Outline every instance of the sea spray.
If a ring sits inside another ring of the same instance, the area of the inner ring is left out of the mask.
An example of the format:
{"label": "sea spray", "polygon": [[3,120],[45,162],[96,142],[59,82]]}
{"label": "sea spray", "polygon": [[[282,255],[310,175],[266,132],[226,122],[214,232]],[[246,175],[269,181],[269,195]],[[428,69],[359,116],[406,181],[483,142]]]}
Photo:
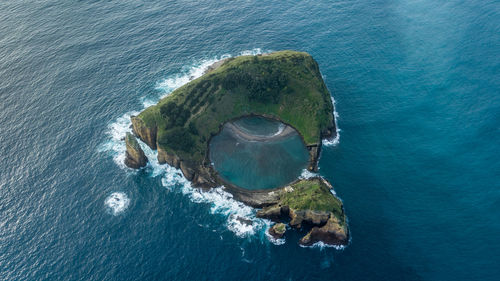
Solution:
{"label": "sea spray", "polygon": [[316,173],[314,173],[306,169],[303,169],[301,175],[298,177],[301,179],[308,179],[310,178],[320,176]]}
{"label": "sea spray", "polygon": [[338,125],[337,119],[339,118],[339,115],[337,111],[336,112],[336,108],[335,104],[336,104],[335,100],[333,96],[331,96],[331,99],[333,107],[334,125],[335,123],[336,132],[335,137],[334,137],[330,139],[324,139],[322,140],[322,144],[327,147],[330,146],[336,146],[340,141],[340,131],[341,131]]}
{"label": "sea spray", "polygon": [[100,152],[108,152],[112,155],[114,162],[121,168],[131,169],[124,164],[126,147],[124,140],[126,133],[131,131],[130,125],[131,125],[130,117],[139,113],[138,111],[133,111],[124,114],[118,118],[112,123],[108,125],[108,130],[106,133],[109,137],[108,141],[101,145],[98,150]]}
{"label": "sea spray", "polygon": [[308,246],[299,244],[301,248],[317,248],[321,250],[325,249],[326,248],[333,248],[337,250],[343,250],[348,246],[344,245],[334,245],[326,244],[323,242],[320,241]]}
{"label": "sea spray", "polygon": [[225,215],[227,228],[239,237],[250,237],[269,226],[269,221],[262,219],[256,218],[254,209],[234,199],[232,195],[224,190],[224,187],[217,187],[206,191],[193,187],[189,181],[183,176],[181,171],[170,166],[166,165],[166,173],[162,180],[163,186],[173,191],[178,190],[190,198],[192,202],[199,203],[207,203],[211,205],[210,212],[213,214]]}
{"label": "sea spray", "polygon": [[281,134],[284,130],[285,129],[285,125],[282,123],[280,123],[278,128],[277,132],[273,134],[273,136],[277,136]]}
{"label": "sea spray", "polygon": [[108,212],[113,215],[116,216],[124,212],[128,207],[130,203],[130,200],[125,193],[121,192],[114,192],[105,199],[105,205],[106,207]]}

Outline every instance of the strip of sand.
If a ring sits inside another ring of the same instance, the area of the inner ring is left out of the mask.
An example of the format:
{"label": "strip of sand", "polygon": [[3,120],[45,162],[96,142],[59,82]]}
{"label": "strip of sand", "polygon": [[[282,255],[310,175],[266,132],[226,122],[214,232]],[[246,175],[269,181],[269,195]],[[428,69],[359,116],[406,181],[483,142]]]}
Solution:
{"label": "strip of sand", "polygon": [[225,124],[226,129],[230,131],[232,135],[240,139],[247,141],[256,141],[263,142],[272,141],[276,141],[294,134],[299,134],[291,126],[285,125],[284,126],[283,130],[278,131],[276,134],[270,135],[258,135],[252,134],[245,130],[242,130],[239,126],[232,122],[229,122]]}

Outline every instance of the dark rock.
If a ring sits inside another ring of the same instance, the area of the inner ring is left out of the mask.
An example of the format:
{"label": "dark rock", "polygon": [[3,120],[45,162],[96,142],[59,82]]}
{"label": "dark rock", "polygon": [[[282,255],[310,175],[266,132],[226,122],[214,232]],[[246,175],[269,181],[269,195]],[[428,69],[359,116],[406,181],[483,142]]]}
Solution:
{"label": "dark rock", "polygon": [[242,224],[249,226],[253,225],[253,221],[249,219],[239,216],[237,216],[236,219],[238,221]]}
{"label": "dark rock", "polygon": [[290,209],[289,213],[290,219],[291,217],[290,226],[291,226],[295,228],[299,228],[301,227],[303,222],[306,222],[315,225],[322,225],[326,223],[329,218],[331,213],[329,212],[310,210],[302,210],[298,211],[296,210]]}
{"label": "dark rock", "polygon": [[169,153],[160,147],[158,147],[158,161],[160,164],[164,164],[166,163],[175,168],[180,168],[180,163],[181,161],[179,157],[172,153]]}
{"label": "dark rock", "polygon": [[266,207],[258,211],[257,212],[256,216],[260,218],[264,218],[269,219],[276,222],[280,220],[282,215],[281,208],[280,206],[276,205],[271,205],[273,206]]}
{"label": "dark rock", "polygon": [[128,167],[136,169],[146,166],[148,160],[136,139],[131,133],[127,133],[125,138],[126,148],[126,157],[124,162]]}
{"label": "dark rock", "polygon": [[269,234],[276,239],[284,238],[283,237],[286,231],[286,227],[285,224],[281,223],[277,223],[273,225],[268,231]]}
{"label": "dark rock", "polygon": [[157,135],[157,129],[156,127],[150,128],[146,126],[143,120],[135,116],[132,116],[131,118],[133,130],[136,135],[152,149],[156,149],[157,147],[157,139],[156,141]]}
{"label": "dark rock", "polygon": [[184,163],[186,162],[180,161],[180,168],[184,176],[187,180],[192,181],[194,177],[195,174],[193,169],[189,167]]}
{"label": "dark rock", "polygon": [[341,223],[336,217],[332,215],[324,226],[320,227],[314,226],[311,231],[300,240],[300,244],[308,246],[320,241],[326,244],[333,245],[348,245],[349,233],[347,226],[346,227],[345,222]]}
{"label": "dark rock", "polygon": [[314,172],[318,172],[318,161],[320,153],[321,143],[317,144],[319,145],[315,145],[309,146],[307,147],[309,151],[309,159],[308,170]]}

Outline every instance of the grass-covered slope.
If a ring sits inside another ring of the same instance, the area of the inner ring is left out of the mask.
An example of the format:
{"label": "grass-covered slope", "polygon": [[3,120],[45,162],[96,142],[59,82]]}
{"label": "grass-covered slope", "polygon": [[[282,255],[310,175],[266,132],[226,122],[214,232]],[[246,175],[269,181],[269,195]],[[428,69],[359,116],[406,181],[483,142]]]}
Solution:
{"label": "grass-covered slope", "polygon": [[265,207],[257,212],[258,217],[266,218],[278,222],[290,220],[288,223],[291,227],[296,228],[311,227],[310,231],[299,242],[304,245],[311,245],[320,241],[333,245],[347,245],[349,238],[349,229],[341,200],[331,193],[331,186],[325,179],[318,177],[307,179],[302,179],[278,191],[278,197],[274,204]]}
{"label": "grass-covered slope", "polygon": [[328,91],[323,81],[317,63],[308,53],[289,51],[282,51],[260,56],[244,56],[228,59],[219,67],[176,90],[157,104],[144,110],[138,116],[149,130],[155,128],[159,147],[176,155],[191,165],[201,164],[206,157],[209,139],[218,132],[221,124],[238,117],[253,114],[264,115],[282,120],[296,128],[303,137],[307,145],[318,144],[322,135],[328,134],[333,126],[333,108]]}
{"label": "grass-covered slope", "polygon": [[338,218],[343,220],[343,209],[342,202],[330,192],[330,187],[326,185],[324,181],[318,178],[314,178],[309,180],[301,180],[291,185],[293,192],[285,192],[280,198],[280,204],[284,206],[289,206],[289,208],[299,211],[304,210],[309,210],[327,212],[331,212]]}

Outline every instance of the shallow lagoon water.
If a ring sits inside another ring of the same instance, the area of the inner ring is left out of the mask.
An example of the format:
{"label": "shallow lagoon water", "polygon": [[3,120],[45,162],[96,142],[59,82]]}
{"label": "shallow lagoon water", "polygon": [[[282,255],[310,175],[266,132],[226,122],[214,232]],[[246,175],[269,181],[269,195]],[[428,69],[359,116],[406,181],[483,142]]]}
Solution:
{"label": "shallow lagoon water", "polygon": [[260,117],[246,117],[230,123],[226,123],[219,134],[213,137],[210,143],[210,158],[216,170],[223,179],[237,186],[247,189],[264,189],[280,187],[289,183],[298,178],[307,166],[309,154],[299,134],[288,126],[280,122]]}

